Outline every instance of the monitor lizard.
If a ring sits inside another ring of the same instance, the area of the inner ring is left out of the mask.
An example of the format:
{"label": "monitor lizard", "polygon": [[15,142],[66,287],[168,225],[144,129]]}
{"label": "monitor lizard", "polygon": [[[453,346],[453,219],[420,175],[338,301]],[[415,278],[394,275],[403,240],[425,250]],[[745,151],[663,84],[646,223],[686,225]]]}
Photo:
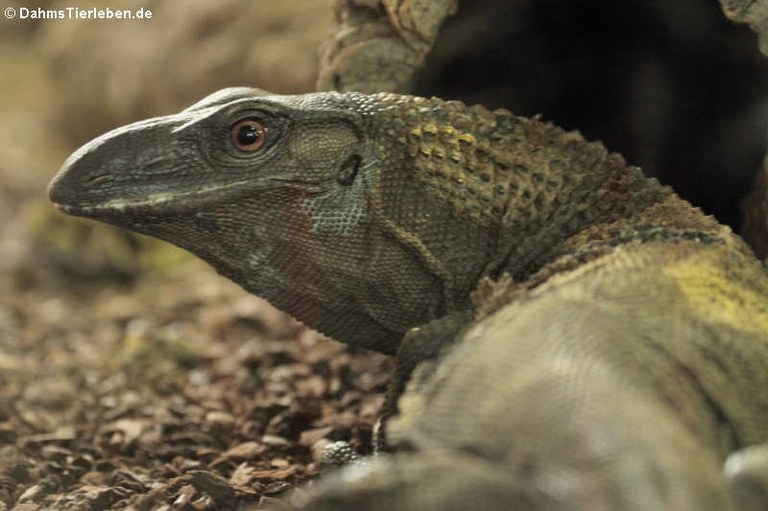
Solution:
{"label": "monitor lizard", "polygon": [[282,96],[249,87],[221,90],[177,114],[137,122],[102,135],[71,154],[49,186],[50,199],[65,213],[88,217],[167,240],[206,260],[225,276],[336,340],[398,356],[379,438],[386,453],[367,464],[356,464],[321,480],[309,493],[297,492],[284,505],[290,509],[382,509],[723,510],[767,506],[768,450],[762,445],[768,437],[768,281],[764,269],[739,237],[603,146],[541,120],[452,101],[391,94],[328,93]]}

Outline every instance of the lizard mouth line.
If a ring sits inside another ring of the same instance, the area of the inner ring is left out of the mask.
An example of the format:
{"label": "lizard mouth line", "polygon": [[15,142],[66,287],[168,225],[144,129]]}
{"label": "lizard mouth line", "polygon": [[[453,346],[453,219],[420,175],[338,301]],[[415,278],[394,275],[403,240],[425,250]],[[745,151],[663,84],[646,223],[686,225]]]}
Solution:
{"label": "lizard mouth line", "polygon": [[242,180],[223,184],[210,186],[185,192],[163,193],[157,193],[142,197],[131,199],[122,198],[109,200],[98,204],[74,204],[54,203],[55,207],[64,213],[77,216],[107,216],[112,213],[122,214],[131,212],[138,213],[148,211],[153,212],[168,211],[179,212],[195,209],[202,198],[210,202],[211,195],[242,186],[251,182],[251,180]]}

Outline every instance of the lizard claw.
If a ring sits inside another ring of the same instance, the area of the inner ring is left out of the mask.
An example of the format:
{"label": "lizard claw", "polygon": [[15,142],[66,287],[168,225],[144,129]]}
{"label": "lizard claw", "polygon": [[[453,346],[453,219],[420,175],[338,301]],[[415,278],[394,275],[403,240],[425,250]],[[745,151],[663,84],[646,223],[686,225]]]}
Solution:
{"label": "lizard claw", "polygon": [[759,509],[768,509],[768,444],[759,444],[734,452],[728,457],[724,466],[724,473],[730,482],[733,494],[738,504],[740,509],[746,510]]}
{"label": "lizard claw", "polygon": [[320,450],[319,457],[319,461],[324,465],[342,466],[355,465],[367,465],[370,463],[354,450],[348,442],[344,441],[336,441],[325,446]]}

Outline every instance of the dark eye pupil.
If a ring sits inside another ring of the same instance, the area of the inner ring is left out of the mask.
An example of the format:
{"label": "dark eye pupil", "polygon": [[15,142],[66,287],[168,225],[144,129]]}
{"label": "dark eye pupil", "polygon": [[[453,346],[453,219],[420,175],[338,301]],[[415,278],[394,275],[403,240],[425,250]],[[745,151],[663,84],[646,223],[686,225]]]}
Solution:
{"label": "dark eye pupil", "polygon": [[240,128],[237,134],[237,140],[241,145],[246,146],[250,146],[258,142],[261,136],[261,134],[255,126],[251,125],[247,125]]}
{"label": "dark eye pupil", "polygon": [[259,121],[252,119],[246,119],[241,121],[232,127],[231,136],[231,141],[238,150],[253,153],[257,151],[264,145],[265,139],[265,128]]}

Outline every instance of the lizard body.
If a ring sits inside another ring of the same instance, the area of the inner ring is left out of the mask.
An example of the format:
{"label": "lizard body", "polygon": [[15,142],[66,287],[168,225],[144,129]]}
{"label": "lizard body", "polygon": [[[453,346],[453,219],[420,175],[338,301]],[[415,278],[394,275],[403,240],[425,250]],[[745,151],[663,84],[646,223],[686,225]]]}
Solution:
{"label": "lizard body", "polygon": [[[399,355],[385,414],[387,443],[415,453],[376,462],[361,479],[351,486],[330,478],[310,504],[294,500],[295,506],[322,509],[357,502],[375,510],[395,501],[401,509],[465,509],[455,492],[488,496],[486,509],[506,509],[511,498],[530,509],[725,509],[734,503],[719,466],[732,451],[766,442],[768,413],[768,280],[742,240],[604,147],[542,121],[455,102],[389,94],[327,93],[280,97],[256,89],[224,89],[178,114],[127,125],[96,139],[73,154],[50,186],[51,199],[65,212],[97,219],[168,240],[209,261],[219,272],[331,337],[348,343]],[[430,489],[414,478],[429,472],[441,474]]]}

